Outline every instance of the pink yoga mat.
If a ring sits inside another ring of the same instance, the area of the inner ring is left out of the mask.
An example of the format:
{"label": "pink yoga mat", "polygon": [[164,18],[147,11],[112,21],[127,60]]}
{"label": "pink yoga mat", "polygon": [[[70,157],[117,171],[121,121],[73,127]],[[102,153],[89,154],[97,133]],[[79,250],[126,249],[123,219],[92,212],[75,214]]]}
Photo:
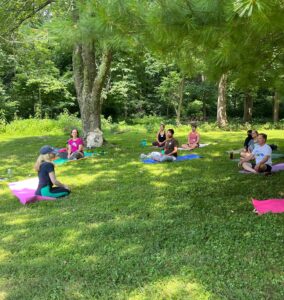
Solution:
{"label": "pink yoga mat", "polygon": [[272,213],[283,213],[284,211],[284,199],[277,199],[259,200],[253,199],[252,202],[256,210],[259,215],[271,212]]}
{"label": "pink yoga mat", "polygon": [[11,191],[19,200],[22,204],[32,203],[33,202],[47,200],[56,200],[56,198],[46,197],[34,195],[38,185],[38,178],[32,178],[30,179],[24,180],[22,181],[9,183],[9,187]]}

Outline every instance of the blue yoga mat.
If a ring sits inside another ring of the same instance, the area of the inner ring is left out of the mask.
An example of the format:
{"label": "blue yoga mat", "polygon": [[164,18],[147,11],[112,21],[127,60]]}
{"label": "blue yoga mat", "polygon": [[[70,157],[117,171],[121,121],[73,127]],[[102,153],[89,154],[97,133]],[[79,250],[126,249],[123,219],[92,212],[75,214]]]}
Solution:
{"label": "blue yoga mat", "polygon": [[[75,160],[70,160],[63,158],[59,158],[53,161],[55,163],[53,164],[60,165],[61,165],[67,162],[70,162]],[[93,154],[94,153],[84,152],[84,158],[87,158],[92,156]]]}
{"label": "blue yoga mat", "polygon": [[[179,156],[178,156],[176,160],[174,162],[184,161],[187,160],[191,160],[201,158],[203,157],[195,154],[187,154],[189,155]],[[159,163],[161,162],[151,159],[147,159],[143,160],[143,163],[148,164],[154,164]]]}

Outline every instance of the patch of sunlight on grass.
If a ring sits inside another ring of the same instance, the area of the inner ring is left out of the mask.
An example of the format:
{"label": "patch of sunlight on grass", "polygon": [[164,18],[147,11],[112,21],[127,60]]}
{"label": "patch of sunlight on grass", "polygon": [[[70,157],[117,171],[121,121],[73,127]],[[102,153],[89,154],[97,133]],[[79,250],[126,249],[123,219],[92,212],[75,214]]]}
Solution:
{"label": "patch of sunlight on grass", "polygon": [[6,195],[7,194],[7,190],[3,189],[1,189],[0,192],[0,197],[2,195]]}
{"label": "patch of sunlight on grass", "polygon": [[122,215],[123,216],[116,215],[114,219],[109,221],[110,222],[118,223],[116,224],[119,225],[126,223],[124,222],[132,221],[135,217],[134,215],[130,215],[126,216]]}
{"label": "patch of sunlight on grass", "polygon": [[2,249],[0,249],[0,261],[4,261],[9,257],[11,256],[11,253]]}
{"label": "patch of sunlight on grass", "polygon": [[98,262],[99,261],[99,257],[95,255],[91,255],[84,258],[84,259],[87,263],[94,264]]}
{"label": "patch of sunlight on grass", "polygon": [[1,241],[3,242],[7,242],[8,243],[9,242],[13,242],[15,239],[15,235],[13,234],[9,234],[11,235],[8,235],[2,238]]}
{"label": "patch of sunlight on grass", "polygon": [[129,244],[126,249],[122,250],[121,249],[121,254],[124,255],[134,255],[134,254],[138,255],[142,253],[143,251],[143,247],[140,245],[133,245],[129,246]]}
{"label": "patch of sunlight on grass", "polygon": [[152,185],[159,188],[166,188],[168,185],[168,183],[163,182],[159,181],[161,182],[155,181],[154,181],[150,183],[152,184]]}
{"label": "patch of sunlight on grass", "polygon": [[101,222],[96,222],[98,223],[87,224],[87,227],[90,229],[97,229],[103,225],[105,223]]}
{"label": "patch of sunlight on grass", "polygon": [[151,300],[160,299],[185,299],[204,300],[208,300],[212,295],[207,291],[205,289],[201,284],[194,282],[186,282],[180,278],[173,278],[171,279],[157,282],[146,287],[135,291],[128,299],[135,300],[153,299]]}
{"label": "patch of sunlight on grass", "polygon": [[2,291],[0,291],[0,300],[4,300],[7,299],[7,293]]}
{"label": "patch of sunlight on grass", "polygon": [[63,240],[70,243],[71,242],[75,242],[81,234],[81,231],[74,230],[68,229],[70,230],[65,230],[64,235],[64,236]]}
{"label": "patch of sunlight on grass", "polygon": [[86,299],[84,292],[84,288],[83,285],[78,282],[67,282],[64,289],[65,291],[65,295],[66,299],[78,299],[76,300],[83,299],[81,300]]}
{"label": "patch of sunlight on grass", "polygon": [[92,183],[94,181],[94,177],[96,176],[90,176],[86,174],[81,174],[77,175],[71,174],[72,177],[66,177],[64,180],[64,182],[68,183],[72,182],[76,182],[80,187],[80,183],[84,184],[85,185]]}
{"label": "patch of sunlight on grass", "polygon": [[[6,225],[18,225],[25,224],[31,221],[31,218],[29,216],[23,217],[25,216],[14,218],[14,216],[8,219],[4,222],[2,222]],[[42,220],[39,218],[32,218],[32,220],[33,222]]]}
{"label": "patch of sunlight on grass", "polygon": [[[162,174],[164,175],[165,174],[163,169],[156,168],[158,167],[156,166],[165,166],[161,164],[159,165],[152,165],[147,166],[147,172],[151,173],[150,174],[150,175],[159,176]],[[153,166],[154,166],[156,167],[154,168]]]}
{"label": "patch of sunlight on grass", "polygon": [[[15,235],[8,235],[2,238],[1,241],[5,242],[9,243],[7,242],[12,242],[16,241],[16,234],[19,235],[26,235],[28,232],[28,228],[25,228],[16,230],[13,231]],[[25,227],[27,227],[26,225]]]}

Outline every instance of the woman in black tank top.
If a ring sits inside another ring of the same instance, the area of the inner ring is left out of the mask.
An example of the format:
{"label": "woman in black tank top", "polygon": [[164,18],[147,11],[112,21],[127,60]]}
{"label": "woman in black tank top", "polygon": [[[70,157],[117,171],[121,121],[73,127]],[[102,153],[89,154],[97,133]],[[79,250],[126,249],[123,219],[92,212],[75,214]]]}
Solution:
{"label": "woman in black tank top", "polygon": [[152,143],[153,146],[162,147],[164,146],[166,139],[165,125],[162,122],[160,125],[160,128],[157,134],[157,136],[156,141]]}

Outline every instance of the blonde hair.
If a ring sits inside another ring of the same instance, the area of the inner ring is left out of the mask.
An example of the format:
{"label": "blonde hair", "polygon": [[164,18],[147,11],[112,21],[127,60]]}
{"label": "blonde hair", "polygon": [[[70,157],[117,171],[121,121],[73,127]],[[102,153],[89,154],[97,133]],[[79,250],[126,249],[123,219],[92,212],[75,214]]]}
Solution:
{"label": "blonde hair", "polygon": [[38,171],[40,170],[40,167],[43,162],[52,162],[53,157],[54,159],[54,154],[50,153],[46,153],[48,154],[40,154],[36,161],[35,165],[34,166],[35,170]]}

